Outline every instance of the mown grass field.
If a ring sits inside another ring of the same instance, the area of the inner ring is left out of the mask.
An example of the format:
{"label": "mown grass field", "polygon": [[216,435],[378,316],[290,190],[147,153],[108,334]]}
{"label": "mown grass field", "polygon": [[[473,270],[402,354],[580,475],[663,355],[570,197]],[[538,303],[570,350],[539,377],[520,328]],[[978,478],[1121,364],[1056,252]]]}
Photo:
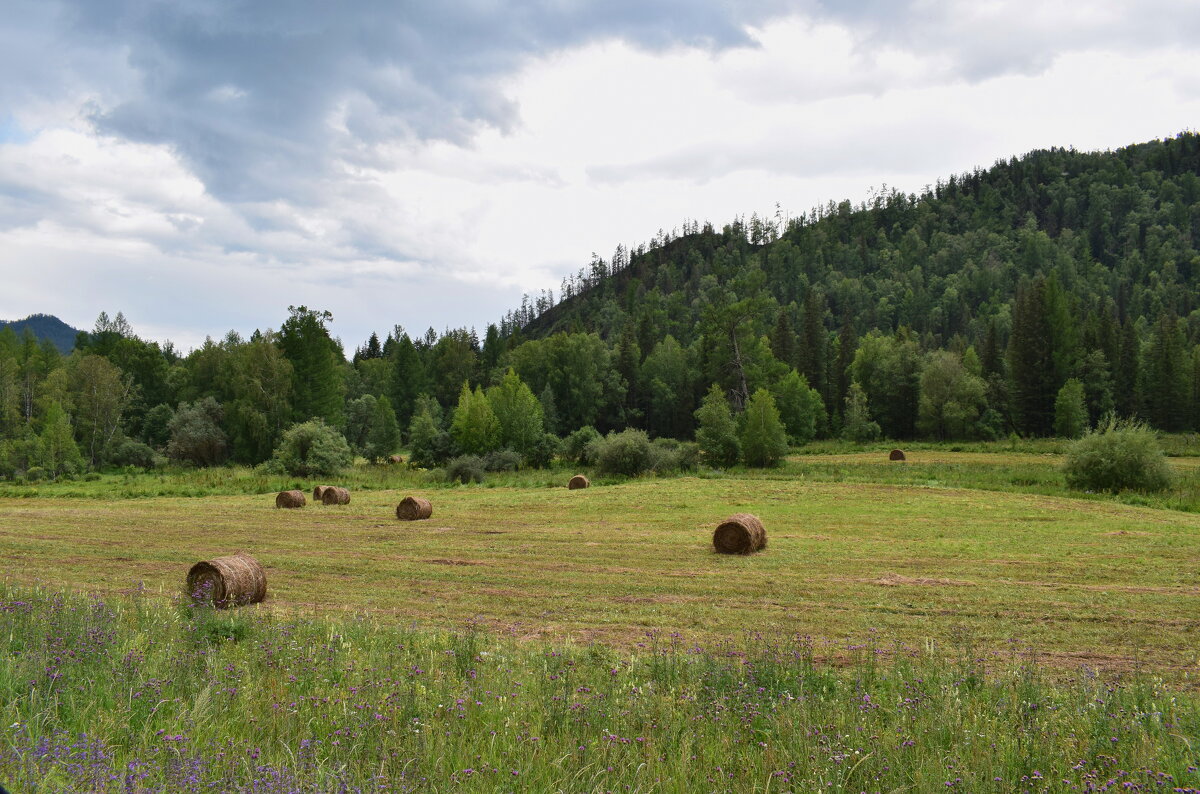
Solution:
{"label": "mown grass field", "polygon": [[[21,499],[0,502],[0,554],[9,582],[112,592],[139,586],[166,597],[179,594],[187,568],[197,560],[241,550],[256,555],[269,571],[268,608],[288,613],[368,612],[389,621],[448,630],[474,620],[520,637],[631,645],[652,630],[705,642],[759,632],[769,636],[810,635],[820,655],[838,657],[848,645],[866,641],[1008,653],[1033,649],[1050,664],[1063,669],[1149,667],[1177,679],[1200,670],[1200,516],[1175,510],[1131,506],[1113,500],[944,486],[958,476],[969,484],[986,475],[989,464],[1007,472],[1013,466],[1053,478],[1052,465],[996,458],[994,465],[970,452],[914,452],[903,466],[814,456],[769,474],[637,480],[576,491],[540,486],[423,488],[410,474],[380,475],[347,506],[275,510],[271,494],[190,497]],[[726,514],[756,512],[768,526],[769,549],[752,557],[724,557],[711,552],[711,530]],[[394,520],[398,498],[417,491],[433,497],[436,512],[430,521],[407,523]],[[908,482],[866,482],[873,471]],[[849,472],[842,482],[829,472]]]}

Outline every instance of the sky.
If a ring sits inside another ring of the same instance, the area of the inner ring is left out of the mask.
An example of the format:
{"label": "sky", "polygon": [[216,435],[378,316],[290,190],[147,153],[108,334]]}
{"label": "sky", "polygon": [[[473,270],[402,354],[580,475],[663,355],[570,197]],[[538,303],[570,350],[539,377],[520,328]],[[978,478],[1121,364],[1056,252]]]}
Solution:
{"label": "sky", "polygon": [[294,304],[332,312],[331,329],[351,352],[372,332],[485,326],[520,304],[522,294],[553,288],[597,253],[607,259],[618,244],[634,246],[691,219],[722,225],[740,215],[797,215],[832,200],[861,201],[885,187],[914,193],[944,177],[1051,145],[1101,151],[1200,128],[1200,4],[1192,0],[1081,3],[1076,0],[762,0],[347,0],[5,0],[0,35],[0,319],[47,313],[89,330],[100,312],[123,312],[138,335],[189,349],[226,333],[279,327]]}

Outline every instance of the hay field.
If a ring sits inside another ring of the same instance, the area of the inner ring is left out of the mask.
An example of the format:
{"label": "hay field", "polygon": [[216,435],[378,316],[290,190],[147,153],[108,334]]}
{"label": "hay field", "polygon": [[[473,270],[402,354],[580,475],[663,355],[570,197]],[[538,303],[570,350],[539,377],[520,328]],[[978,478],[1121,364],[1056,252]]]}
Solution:
{"label": "hay field", "polygon": [[[435,502],[432,520],[402,523],[394,518],[395,503],[412,491],[357,491],[350,505],[276,510],[273,495],[121,500],[59,499],[6,500],[0,504],[0,555],[8,581],[113,592],[139,585],[168,597],[181,591],[188,567],[195,561],[241,550],[255,555],[268,569],[267,609],[306,612],[367,611],[396,622],[447,628],[475,620],[519,636],[635,643],[650,629],[705,641],[749,632],[810,635],[835,647],[866,641],[994,650],[1036,648],[1042,659],[1061,666],[1126,667],[1143,662],[1165,671],[1195,671],[1200,660],[1200,515],[1041,495],[906,486],[729,477],[644,480],[583,490],[469,487],[424,491]],[[752,512],[764,520],[770,540],[767,550],[747,558],[713,554],[710,537],[717,522],[735,512]]]}

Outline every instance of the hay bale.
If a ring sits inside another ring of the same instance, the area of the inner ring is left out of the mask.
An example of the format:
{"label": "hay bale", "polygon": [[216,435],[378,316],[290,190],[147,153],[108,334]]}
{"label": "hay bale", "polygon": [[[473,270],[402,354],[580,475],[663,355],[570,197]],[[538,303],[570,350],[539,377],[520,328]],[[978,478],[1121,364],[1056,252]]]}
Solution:
{"label": "hay bale", "polygon": [[323,485],[319,485],[314,487],[312,496],[314,503],[322,503],[325,491],[334,486]]}
{"label": "hay bale", "polygon": [[350,503],[350,494],[347,488],[336,486],[327,486],[322,495],[322,504],[327,505],[345,505]]}
{"label": "hay bale", "polygon": [[196,563],[188,572],[186,581],[187,595],[195,602],[207,602],[219,608],[226,608],[262,602],[266,594],[266,570],[252,557],[240,552],[233,555]]}
{"label": "hay bale", "polygon": [[765,548],[767,544],[766,532],[762,522],[752,514],[738,513],[729,517],[716,528],[713,537],[713,543],[717,552],[731,554],[748,554]]}
{"label": "hay bale", "polygon": [[399,520],[421,520],[431,518],[433,510],[431,502],[427,499],[420,497],[410,497],[403,498],[396,508],[396,515]]}
{"label": "hay bale", "polygon": [[304,493],[298,490],[291,490],[278,493],[276,500],[276,508],[300,508],[305,506],[306,500]]}
{"label": "hay bale", "polygon": [[389,464],[399,464],[403,463],[403,458],[399,455],[391,455],[388,459]]}
{"label": "hay bale", "polygon": [[889,454],[889,461],[905,461],[906,459],[905,453],[899,449],[893,449]]}
{"label": "hay bale", "polygon": [[585,475],[574,475],[568,483],[568,489],[573,490],[586,488],[590,487],[590,481]]}

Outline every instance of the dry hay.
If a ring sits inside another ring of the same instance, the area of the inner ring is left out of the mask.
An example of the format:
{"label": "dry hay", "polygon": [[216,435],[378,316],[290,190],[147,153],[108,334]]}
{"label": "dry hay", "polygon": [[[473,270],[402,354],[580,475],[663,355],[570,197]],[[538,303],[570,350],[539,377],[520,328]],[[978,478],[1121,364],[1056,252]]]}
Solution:
{"label": "dry hay", "polygon": [[276,508],[300,508],[305,506],[306,500],[304,493],[298,490],[289,490],[278,493],[276,500]]}
{"label": "dry hay", "polygon": [[321,498],[322,504],[327,505],[345,505],[350,503],[350,493],[347,488],[336,486],[327,486],[324,491]]}
{"label": "dry hay", "polygon": [[314,486],[312,496],[314,503],[322,503],[324,492],[334,486],[322,485]]}
{"label": "dry hay", "polygon": [[208,602],[219,608],[224,608],[262,602],[266,594],[266,575],[264,569],[253,557],[240,552],[233,555],[196,563],[188,572],[186,581],[187,595],[195,602]]}
{"label": "dry hay", "polygon": [[403,457],[399,455],[390,455],[387,461],[391,464],[399,464],[403,463]]}
{"label": "dry hay", "polygon": [[568,483],[568,489],[573,490],[586,488],[590,487],[590,481],[585,475],[574,475]]}
{"label": "dry hay", "polygon": [[917,578],[909,577],[889,572],[874,580],[864,580],[873,584],[884,586],[902,586],[906,585],[921,586],[974,586],[975,582],[964,580],[958,580],[942,578],[931,578],[921,577]]}
{"label": "dry hay", "polygon": [[753,514],[739,513],[729,517],[716,528],[713,537],[713,544],[717,552],[729,554],[748,554],[765,548],[767,544],[767,536],[762,522]]}
{"label": "dry hay", "polygon": [[889,454],[889,461],[905,461],[906,459],[905,453],[899,449],[893,449]]}
{"label": "dry hay", "polygon": [[433,510],[431,502],[427,499],[420,497],[410,497],[403,498],[396,508],[396,515],[399,520],[421,520],[431,518]]}

